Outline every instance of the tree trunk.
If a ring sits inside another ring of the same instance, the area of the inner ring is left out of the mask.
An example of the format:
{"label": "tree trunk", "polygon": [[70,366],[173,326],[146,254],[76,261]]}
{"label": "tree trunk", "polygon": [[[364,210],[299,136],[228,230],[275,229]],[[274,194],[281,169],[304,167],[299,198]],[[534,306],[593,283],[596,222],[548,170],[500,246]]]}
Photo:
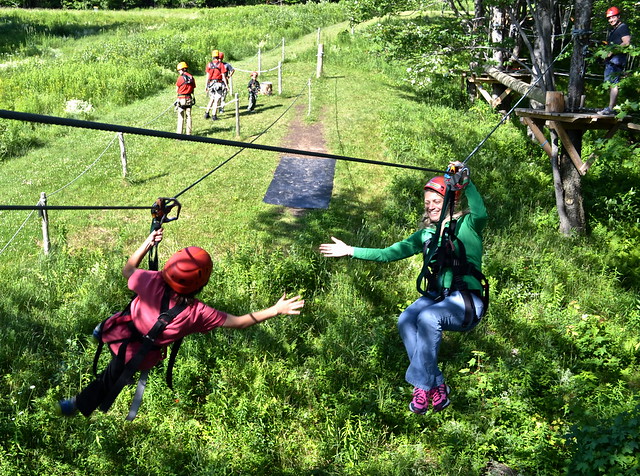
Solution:
{"label": "tree trunk", "polygon": [[[560,231],[566,235],[573,233],[585,234],[586,230],[586,223],[583,199],[581,191],[581,175],[571,160],[565,146],[559,158],[559,177],[554,176],[554,185],[560,221]],[[581,104],[581,98],[584,91],[584,57],[585,47],[588,43],[588,34],[593,4],[593,0],[576,0],[575,7],[576,16],[574,28],[577,33],[585,32],[583,34],[574,34],[574,47],[572,56],[568,90],[567,107],[569,111],[577,111]],[[577,151],[581,153],[583,130],[568,130],[568,135]]]}

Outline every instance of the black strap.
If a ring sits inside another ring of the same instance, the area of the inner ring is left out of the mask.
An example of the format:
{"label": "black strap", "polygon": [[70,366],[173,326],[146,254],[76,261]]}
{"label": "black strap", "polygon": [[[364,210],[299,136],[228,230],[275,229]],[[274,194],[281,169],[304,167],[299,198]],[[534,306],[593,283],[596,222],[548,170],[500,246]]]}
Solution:
{"label": "black strap", "polygon": [[[94,376],[98,376],[97,368],[99,361],[100,356],[104,347],[104,343],[100,335],[98,338],[98,345],[94,357],[93,364],[92,368]],[[119,313],[106,319],[99,325],[101,334],[105,331],[105,326],[110,319],[116,317],[114,316],[129,315],[130,311],[131,304],[135,298],[135,295],[123,310]]]}
{"label": "black strap", "polygon": [[103,412],[108,410],[124,387],[129,384],[130,380],[137,371],[148,353],[153,348],[156,339],[172,321],[175,317],[183,311],[187,306],[186,302],[179,304],[168,310],[169,299],[170,295],[170,289],[167,285],[162,299],[161,312],[156,322],[152,328],[143,338],[141,347],[125,366],[124,370],[101,404],[100,408]]}
{"label": "black strap", "polygon": [[148,378],[149,370],[145,370],[141,372],[140,377],[138,381],[137,387],[130,409],[128,416],[126,418],[127,421],[133,421],[140,407]]}
{"label": "black strap", "polygon": [[175,362],[176,357],[182,343],[183,339],[181,338],[173,342],[171,351],[170,356],[168,360],[167,368],[165,378],[167,386],[173,391],[173,382],[172,378],[173,374],[173,369]]}

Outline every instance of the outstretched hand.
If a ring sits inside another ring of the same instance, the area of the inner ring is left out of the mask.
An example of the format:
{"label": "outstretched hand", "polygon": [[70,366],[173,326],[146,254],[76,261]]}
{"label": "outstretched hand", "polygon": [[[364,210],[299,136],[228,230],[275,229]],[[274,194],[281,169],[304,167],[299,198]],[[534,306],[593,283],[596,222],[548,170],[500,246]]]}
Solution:
{"label": "outstretched hand", "polygon": [[353,255],[353,247],[346,244],[342,241],[332,236],[331,238],[334,243],[326,243],[320,245],[319,249],[322,254],[327,257],[338,257],[349,256]]}
{"label": "outstretched hand", "polygon": [[300,314],[300,309],[304,307],[305,301],[298,295],[292,298],[286,299],[286,292],[274,306],[278,314],[286,314],[290,315],[295,314]]}

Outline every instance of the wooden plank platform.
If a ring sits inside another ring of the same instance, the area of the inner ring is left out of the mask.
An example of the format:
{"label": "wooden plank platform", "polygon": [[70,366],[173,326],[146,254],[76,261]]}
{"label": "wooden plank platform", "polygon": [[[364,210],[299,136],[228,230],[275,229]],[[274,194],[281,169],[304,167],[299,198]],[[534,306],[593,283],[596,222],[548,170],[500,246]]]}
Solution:
{"label": "wooden plank platform", "polygon": [[595,111],[573,112],[553,112],[535,109],[515,109],[514,111],[521,121],[529,127],[547,155],[552,159],[552,149],[542,129],[545,126],[556,131],[570,158],[581,175],[585,175],[596,157],[594,153],[584,162],[571,140],[567,130],[584,130],[595,129],[606,130],[605,138],[611,138],[621,128],[635,131],[640,130],[640,126],[630,122],[630,118],[619,119],[614,116],[608,116],[598,115]]}

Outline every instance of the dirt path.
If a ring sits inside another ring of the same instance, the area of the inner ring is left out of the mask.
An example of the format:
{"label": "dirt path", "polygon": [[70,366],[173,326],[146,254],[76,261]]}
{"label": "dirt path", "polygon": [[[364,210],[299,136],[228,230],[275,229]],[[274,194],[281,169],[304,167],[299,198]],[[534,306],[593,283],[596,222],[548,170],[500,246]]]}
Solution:
{"label": "dirt path", "polygon": [[283,147],[292,148],[317,152],[327,153],[323,124],[320,119],[312,124],[305,123],[303,119],[305,107],[302,104],[296,107],[295,117],[291,123],[287,134],[283,140]]}

